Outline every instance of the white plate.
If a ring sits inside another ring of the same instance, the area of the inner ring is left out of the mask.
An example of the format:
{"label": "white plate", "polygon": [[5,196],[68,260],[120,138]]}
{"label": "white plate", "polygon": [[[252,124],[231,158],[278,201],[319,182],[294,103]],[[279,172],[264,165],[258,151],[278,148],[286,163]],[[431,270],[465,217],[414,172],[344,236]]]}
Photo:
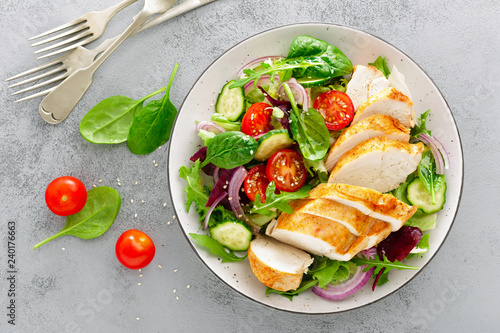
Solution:
{"label": "white plate", "polygon": [[[333,313],[354,309],[374,302],[388,295],[402,287],[418,274],[434,256],[446,238],[455,218],[461,196],[463,177],[463,160],[461,143],[455,122],[448,106],[438,89],[421,68],[406,55],[388,43],[367,33],[348,27],[328,24],[312,23],[310,24],[297,24],[276,28],[251,37],[233,47],[212,63],[190,90],[180,110],[174,127],[170,144],[168,163],[168,181],[175,210],[184,233],[196,253],[212,272],[234,290],[251,299],[271,307],[294,312],[309,313]],[[265,297],[265,287],[254,276],[250,269],[247,259],[238,263],[222,263],[213,255],[195,243],[187,234],[199,232],[200,222],[194,207],[187,214],[185,207],[185,181],[179,177],[178,169],[183,165],[189,165],[189,159],[201,146],[201,141],[195,130],[196,121],[208,120],[214,112],[214,104],[221,88],[229,79],[234,79],[237,71],[246,63],[261,56],[274,55],[286,55],[291,42],[297,35],[309,35],[337,46],[348,56],[354,65],[371,63],[380,55],[385,56],[390,68],[394,63],[400,72],[404,74],[413,98],[416,113],[420,114],[431,108],[429,126],[434,136],[439,138],[448,151],[450,160],[450,168],[446,171],[447,187],[447,200],[443,210],[439,212],[436,229],[432,230],[430,238],[430,252],[423,257],[409,260],[409,264],[421,267],[420,271],[391,271],[389,282],[372,292],[370,283],[362,290],[345,300],[333,302],[322,299],[309,291],[295,297],[292,302],[286,298],[275,294]]]}

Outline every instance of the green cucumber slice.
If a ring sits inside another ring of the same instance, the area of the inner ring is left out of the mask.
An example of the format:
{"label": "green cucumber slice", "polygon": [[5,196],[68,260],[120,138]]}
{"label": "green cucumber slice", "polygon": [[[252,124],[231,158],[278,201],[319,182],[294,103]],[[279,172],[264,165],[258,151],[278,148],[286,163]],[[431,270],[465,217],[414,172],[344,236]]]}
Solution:
{"label": "green cucumber slice", "polygon": [[302,77],[304,78],[298,78],[297,80],[304,88],[308,88],[313,87],[325,85],[327,83],[332,79],[330,78],[308,78]]}
{"label": "green cucumber slice", "polygon": [[217,113],[219,113],[225,116],[227,120],[232,121],[238,120],[245,110],[245,105],[244,88],[242,87],[235,88],[229,89],[230,85],[236,81],[232,80],[223,86],[221,91],[218,96],[215,108]]}
{"label": "green cucumber slice", "polygon": [[213,239],[214,239],[224,246],[231,250],[236,251],[245,251],[249,248],[250,242],[252,239],[252,232],[250,228],[242,221],[226,221],[217,224],[209,230]]}
{"label": "green cucumber slice", "polygon": [[264,161],[270,158],[273,154],[282,149],[288,148],[292,145],[294,141],[289,135],[288,131],[284,129],[276,129],[268,132],[259,138],[258,143],[258,147],[255,154],[254,158],[259,161]]}
{"label": "green cucumber slice", "polygon": [[418,177],[408,185],[407,192],[407,198],[409,202],[413,205],[417,205],[419,209],[428,214],[434,213],[442,209],[446,200],[445,196],[446,192],[446,183],[437,191],[435,193],[435,201],[436,202],[432,203],[432,196],[427,190],[422,182]]}

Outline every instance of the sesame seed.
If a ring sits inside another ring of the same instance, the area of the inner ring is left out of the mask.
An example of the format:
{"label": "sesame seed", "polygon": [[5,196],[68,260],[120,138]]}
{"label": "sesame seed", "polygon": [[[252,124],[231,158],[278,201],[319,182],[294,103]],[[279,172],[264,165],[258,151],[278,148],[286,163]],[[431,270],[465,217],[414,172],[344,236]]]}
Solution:
{"label": "sesame seed", "polygon": [[95,188],[96,188],[96,185],[95,184],[91,185]]}
{"label": "sesame seed", "polygon": [[186,287],[188,290],[190,287],[189,283]]}
{"label": "sesame seed", "polygon": [[166,201],[163,205],[165,208],[167,205]]}
{"label": "sesame seed", "polygon": [[158,167],[159,164],[157,163],[153,166]]}
{"label": "sesame seed", "polygon": [[173,289],[173,293],[176,293],[176,289]]}
{"label": "sesame seed", "polygon": [[139,277],[143,277],[143,274],[140,274]]}
{"label": "sesame seed", "polygon": [[137,218],[137,213],[135,213],[134,216],[134,218]]}
{"label": "sesame seed", "polygon": [[117,178],[116,181],[119,182],[121,181]]}
{"label": "sesame seed", "polygon": [[141,272],[142,269],[137,270],[140,272]]}
{"label": "sesame seed", "polygon": [[175,220],[176,218],[176,216],[174,214],[172,218]]}
{"label": "sesame seed", "polygon": [[139,286],[143,284],[140,282],[136,284]]}
{"label": "sesame seed", "polygon": [[146,202],[143,200],[140,202],[144,204]]}
{"label": "sesame seed", "polygon": [[174,273],[178,271],[178,269],[174,269]]}
{"label": "sesame seed", "polygon": [[104,181],[101,179],[97,181],[100,183],[102,183]]}
{"label": "sesame seed", "polygon": [[136,317],[136,320],[139,321],[140,319],[140,317]]}
{"label": "sesame seed", "polygon": [[177,295],[176,298],[177,302],[179,299],[179,297]]}
{"label": "sesame seed", "polygon": [[132,205],[134,201],[133,200],[132,198],[130,201],[130,202]]}
{"label": "sesame seed", "polygon": [[138,181],[136,181],[135,184],[136,186],[138,183]]}
{"label": "sesame seed", "polygon": [[168,220],[167,225],[170,225],[171,223],[171,221],[169,221]]}
{"label": "sesame seed", "polygon": [[65,248],[64,247],[60,249],[64,250],[62,251],[65,251]]}
{"label": "sesame seed", "polygon": [[158,265],[158,269],[159,267],[161,270],[162,266],[163,265]]}
{"label": "sesame seed", "polygon": [[153,160],[153,164],[156,164],[156,162],[157,161]]}

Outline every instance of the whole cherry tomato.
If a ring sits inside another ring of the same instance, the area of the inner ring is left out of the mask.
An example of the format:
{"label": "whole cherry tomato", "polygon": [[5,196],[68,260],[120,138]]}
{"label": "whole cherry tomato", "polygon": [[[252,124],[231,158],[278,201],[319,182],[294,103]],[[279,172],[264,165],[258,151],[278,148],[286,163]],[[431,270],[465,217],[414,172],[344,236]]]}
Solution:
{"label": "whole cherry tomato", "polygon": [[45,193],[45,200],[48,207],[55,214],[62,216],[72,215],[78,212],[84,207],[87,200],[87,192],[83,183],[76,178],[69,176],[65,176],[54,179],[48,186]]}
{"label": "whole cherry tomato", "polygon": [[115,248],[116,255],[119,262],[126,267],[130,269],[140,269],[148,265],[153,259],[155,255],[155,245],[149,236],[140,230],[131,229],[124,232],[118,239]]}

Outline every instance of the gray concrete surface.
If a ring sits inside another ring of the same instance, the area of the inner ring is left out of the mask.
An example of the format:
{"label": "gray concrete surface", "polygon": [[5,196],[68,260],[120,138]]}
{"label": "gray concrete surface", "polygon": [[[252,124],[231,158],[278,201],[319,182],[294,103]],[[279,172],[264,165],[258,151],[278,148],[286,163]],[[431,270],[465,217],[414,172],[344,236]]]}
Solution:
{"label": "gray concrete surface", "polygon": [[[220,0],[132,38],[119,48],[98,71],[93,85],[70,117],[58,126],[47,125],[38,115],[38,99],[16,105],[6,82],[0,88],[0,220],[0,332],[368,332],[493,332],[498,330],[500,207],[500,184],[498,177],[500,154],[499,78],[500,74],[499,3],[493,0],[467,1],[379,1]],[[465,181],[461,207],[447,241],[429,266],[409,284],[394,294],[372,305],[350,312],[332,315],[300,315],[273,310],[256,303],[231,290],[207,269],[190,248],[172,214],[166,182],[166,146],[147,156],[132,156],[125,145],[97,146],[83,140],[78,131],[80,119],[98,101],[116,94],[139,97],[164,85],[176,61],[181,64],[171,96],[174,104],[180,106],[190,87],[206,67],[230,46],[261,31],[285,24],[314,21],[343,24],[367,31],[392,43],[413,58],[438,85],[453,111],[462,139],[465,158]],[[62,237],[34,251],[32,245],[61,229],[65,220],[49,212],[44,203],[44,189],[51,180],[62,175],[74,175],[87,185],[102,184],[118,188],[124,202],[115,224],[101,237],[91,240]],[[23,1],[5,0],[0,2],[1,78],[6,78],[41,63],[32,53],[27,38],[92,10],[106,8],[117,0],[89,0]],[[122,267],[115,259],[114,246],[119,234],[130,228],[142,229],[153,237],[157,246],[157,254],[152,264],[139,273]],[[9,310],[7,252],[8,221],[16,222],[16,277],[15,286],[16,326],[7,323]],[[105,36],[114,36],[123,29],[140,4],[135,4],[117,16]]]}

